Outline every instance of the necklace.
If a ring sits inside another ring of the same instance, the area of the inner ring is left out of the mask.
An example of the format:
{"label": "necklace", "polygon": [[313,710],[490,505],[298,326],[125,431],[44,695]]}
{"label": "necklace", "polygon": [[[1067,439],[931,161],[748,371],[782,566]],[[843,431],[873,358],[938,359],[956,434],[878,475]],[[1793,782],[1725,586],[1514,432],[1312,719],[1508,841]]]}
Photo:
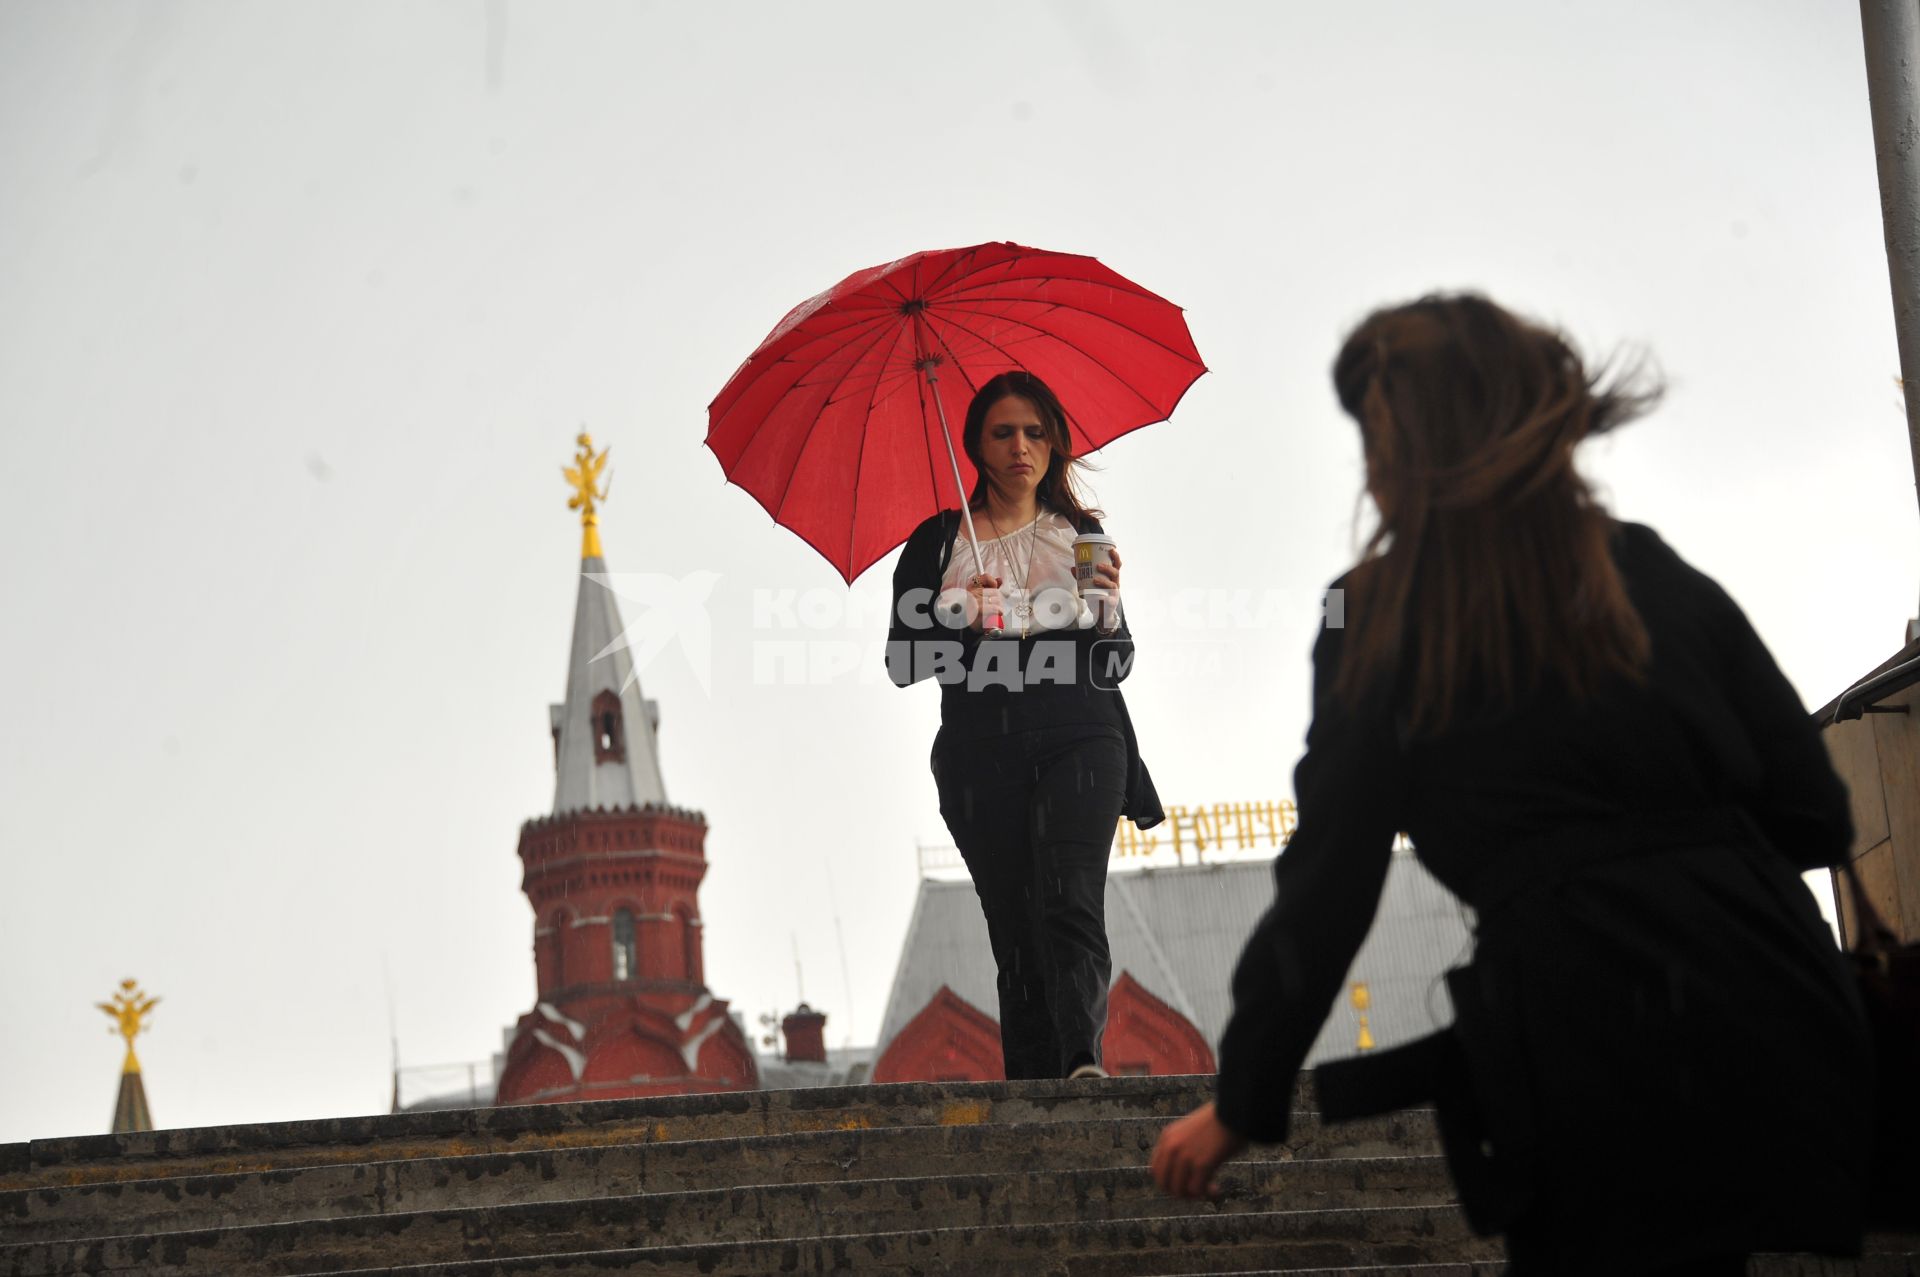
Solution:
{"label": "necklace", "polygon": [[[1017,578],[1021,583],[1019,595],[1012,605],[1013,618],[1018,622],[1021,638],[1028,638],[1032,614],[1031,572],[1037,544],[1038,524],[1043,511],[1036,500],[1036,514],[1028,530],[1025,563]],[[989,511],[988,519],[996,534],[995,540],[1010,577],[1014,575],[1014,560],[1005,543],[1005,535],[1000,533],[997,522]]]}

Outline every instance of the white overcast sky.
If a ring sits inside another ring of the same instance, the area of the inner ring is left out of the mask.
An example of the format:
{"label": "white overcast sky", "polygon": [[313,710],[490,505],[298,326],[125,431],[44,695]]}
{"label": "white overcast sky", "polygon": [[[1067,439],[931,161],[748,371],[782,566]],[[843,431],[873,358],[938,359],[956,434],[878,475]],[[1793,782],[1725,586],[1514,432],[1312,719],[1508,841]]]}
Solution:
{"label": "white overcast sky", "polygon": [[[1647,347],[1672,384],[1667,406],[1588,458],[1620,514],[1649,522],[1740,598],[1811,706],[1894,652],[1920,587],[1920,559],[1856,11],[1830,0],[1447,3],[350,3],[0,2],[0,999],[0,1141],[105,1129],[121,1056],[96,1003],[129,973],[163,998],[141,1052],[155,1118],[168,1127],[379,1111],[387,1105],[390,1003],[407,1064],[484,1059],[532,1000],[531,921],[514,856],[519,824],[552,804],[547,704],[563,692],[580,535],[558,473],[582,424],[612,449],[613,494],[601,526],[613,571],[713,575],[709,692],[677,647],[650,663],[669,797],[711,820],[704,905],[710,985],[751,1019],[805,997],[828,1012],[831,1043],[872,1041],[916,890],[915,842],[944,840],[926,760],[938,695],[879,681],[877,658],[817,687],[755,682],[756,642],[878,642],[886,564],[853,588],[724,479],[702,444],[707,401],[788,307],[856,269],[919,250],[1003,239],[1088,253],[1182,305],[1210,368],[1173,419],[1109,447],[1095,489],[1125,556],[1142,652],[1128,694],[1146,757],[1170,803],[1282,798],[1305,724],[1312,595],[1352,553],[1359,451],[1326,377],[1341,332],[1375,303],[1468,286],[1565,326],[1592,351]],[[1269,589],[1293,603],[1260,626],[1195,630],[1143,609],[1179,589]],[[754,592],[790,588],[869,618],[797,635],[755,631]]]}

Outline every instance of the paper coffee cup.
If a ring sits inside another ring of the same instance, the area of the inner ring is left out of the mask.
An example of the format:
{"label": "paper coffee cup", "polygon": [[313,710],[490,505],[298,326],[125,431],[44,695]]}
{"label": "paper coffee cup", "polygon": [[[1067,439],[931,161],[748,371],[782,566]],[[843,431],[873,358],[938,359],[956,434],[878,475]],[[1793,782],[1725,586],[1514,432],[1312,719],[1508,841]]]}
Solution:
{"label": "paper coffee cup", "polygon": [[1090,533],[1077,536],[1073,542],[1074,570],[1076,589],[1084,598],[1088,593],[1103,594],[1105,589],[1097,583],[1095,576],[1096,565],[1111,563],[1111,556],[1117,542],[1111,536],[1101,533]]}

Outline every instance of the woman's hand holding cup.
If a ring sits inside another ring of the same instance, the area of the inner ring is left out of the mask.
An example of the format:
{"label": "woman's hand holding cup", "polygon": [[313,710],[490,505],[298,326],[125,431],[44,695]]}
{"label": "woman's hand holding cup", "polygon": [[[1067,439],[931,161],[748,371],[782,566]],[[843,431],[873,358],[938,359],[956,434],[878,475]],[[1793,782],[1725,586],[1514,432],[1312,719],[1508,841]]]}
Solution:
{"label": "woman's hand holding cup", "polygon": [[1117,597],[1120,587],[1119,571],[1121,566],[1121,560],[1116,548],[1109,547],[1105,561],[1096,560],[1093,564],[1093,574],[1089,589],[1101,591]]}
{"label": "woman's hand holding cup", "polygon": [[1112,538],[1104,534],[1081,534],[1074,542],[1076,584],[1085,608],[1085,614],[1100,632],[1111,632],[1118,629],[1120,621],[1120,574],[1121,560]]}

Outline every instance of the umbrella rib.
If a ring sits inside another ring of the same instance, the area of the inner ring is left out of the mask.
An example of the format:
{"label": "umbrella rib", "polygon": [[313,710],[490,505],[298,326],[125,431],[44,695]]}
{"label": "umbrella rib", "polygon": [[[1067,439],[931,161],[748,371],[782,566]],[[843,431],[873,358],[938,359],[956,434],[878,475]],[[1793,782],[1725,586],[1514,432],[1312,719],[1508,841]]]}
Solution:
{"label": "umbrella rib", "polygon": [[909,300],[908,295],[898,287],[891,275],[878,277],[874,282],[885,287],[892,292],[895,298],[902,302]]}
{"label": "umbrella rib", "polygon": [[[1020,254],[984,265],[975,265],[979,250],[990,245],[978,245],[965,251],[964,256],[957,257],[946,267],[936,284],[957,270],[961,271],[959,279],[952,283],[943,285],[949,290],[967,287],[966,281],[974,277],[1009,265],[1023,259]],[[1049,250],[1027,249],[1027,255],[1055,257],[1068,255],[1055,253]]]}
{"label": "umbrella rib", "polygon": [[[1105,314],[1085,307],[1050,301],[1049,307],[1086,315],[1112,325],[1183,360],[1198,363],[1193,357],[1178,349],[1129,324]],[[990,316],[996,318],[1008,318],[986,310],[956,302],[941,302],[942,309]],[[1027,326],[1052,338],[1056,334],[1027,322]]]}
{"label": "umbrella rib", "polygon": [[[930,320],[926,325],[940,347],[946,352],[955,369],[966,383],[970,392],[977,393],[980,387],[973,382],[958,354],[954,351],[951,345]],[[982,338],[983,342],[1004,354],[998,345]],[[1012,361],[1018,366],[1018,361]]]}
{"label": "umbrella rib", "polygon": [[[1177,309],[1182,309],[1164,297],[1134,282],[1116,274],[1111,281],[1071,275],[1044,273],[1017,277],[1020,283],[1069,283],[1104,288],[1146,301],[1162,303]],[[988,289],[996,286],[1001,281],[990,281],[976,285],[969,283],[956,284],[948,290],[948,297],[965,292]]]}
{"label": "umbrella rib", "polygon": [[[1160,414],[1159,406],[1147,397],[1136,387],[1106,364],[1097,362],[1077,345],[1055,334],[1034,328],[1034,332],[1041,338],[1057,342],[1075,351],[1113,378],[1114,382],[1131,393],[1154,414]],[[1096,451],[1104,445],[1096,441],[1079,422],[1075,413],[1067,412],[1069,430],[1077,430],[1088,451]],[[1024,364],[1011,353],[995,343],[987,342],[1007,359],[1024,368]],[[979,340],[988,341],[984,337],[963,328]]]}
{"label": "umbrella rib", "polygon": [[[1182,309],[1162,296],[1113,271],[1094,257],[1026,247],[1023,254],[985,265],[975,265],[980,249],[993,246],[987,243],[962,250],[924,290],[930,293],[935,287],[945,287],[948,299],[953,299],[956,293],[970,289],[994,287],[999,281],[975,285],[969,282],[976,276],[1034,258],[1081,261],[1100,268],[1113,278],[1106,280],[1050,273],[1019,276],[1021,283],[1067,282],[1107,288],[1142,300],[1164,304],[1178,310]],[[943,282],[957,270],[962,272],[954,283]]]}
{"label": "umbrella rib", "polygon": [[820,411],[815,414],[807,429],[800,446],[795,452],[793,465],[789,470],[774,508],[776,521],[780,518],[794,478],[826,407],[832,403],[837,392],[858,365],[888,331],[887,326],[881,326],[877,330],[875,339],[855,359],[851,360],[830,389]]}
{"label": "umbrella rib", "polygon": [[[1113,279],[1103,280],[1079,276],[1050,273],[1018,276],[1022,284],[1065,282],[1105,288],[1143,300],[1164,304],[1178,310],[1182,309],[1162,296],[1115,272],[1092,257],[1032,249],[1032,256],[1066,260],[1085,261],[1104,270]],[[1002,262],[980,267],[948,286],[947,295],[950,299],[959,293],[975,289],[990,289],[1005,281],[991,281],[975,284],[969,282],[975,275],[983,275],[997,267],[1010,265],[1022,258],[1009,258]]]}
{"label": "umbrella rib", "polygon": [[[710,431],[721,426],[753,387],[781,367],[792,365],[816,366],[825,361],[819,357],[803,360],[795,358],[790,349],[776,355],[763,347],[749,357],[749,364],[759,360],[759,365],[739,388],[722,417],[710,424]],[[852,345],[874,321],[869,316],[846,316],[848,321],[826,332],[810,334],[799,345],[811,345],[832,338],[840,339],[836,351]],[[775,407],[799,385],[797,381],[781,391],[772,401]]]}
{"label": "umbrella rib", "polygon": [[[912,300],[909,294],[898,285],[895,277],[898,272],[890,272],[887,274],[878,276],[871,282],[871,286],[882,286],[891,292],[896,300],[902,303]],[[914,255],[916,267],[928,254],[922,253]]]}
{"label": "umbrella rib", "polygon": [[[958,286],[946,281],[958,271],[962,281],[973,274],[993,269],[992,265],[975,267],[980,250],[991,245],[975,245],[964,250],[945,265],[939,274],[929,281],[923,292],[929,294],[938,289]],[[1018,258],[1009,258],[1005,261],[1014,261]]]}
{"label": "umbrella rib", "polygon": [[[849,521],[849,530],[847,540],[847,562],[852,565],[854,549],[854,542],[858,527],[860,482],[864,467],[867,445],[871,434],[876,397],[882,378],[876,375],[870,388],[868,405],[862,417],[861,438],[853,487],[852,516]],[[895,331],[894,342],[888,353],[897,346],[908,325],[902,324]],[[887,360],[883,356],[880,368],[885,369]]]}
{"label": "umbrella rib", "polygon": [[[925,285],[920,291],[923,300],[936,289],[942,286],[942,280],[964,260],[970,262],[977,253],[980,246],[976,246],[964,250],[944,267],[941,272]],[[888,288],[900,302],[905,303],[915,299],[897,284],[893,273],[876,278],[874,282]],[[916,255],[924,260],[926,254]],[[916,262],[916,269],[920,262]]]}
{"label": "umbrella rib", "polygon": [[[1041,329],[1031,324],[1023,324],[1039,336],[1057,342],[1080,355],[1090,363],[1111,375],[1116,383],[1122,386],[1151,410],[1159,412],[1158,406],[1127,379],[1108,365],[1097,360],[1078,344],[1056,333]],[[974,331],[956,324],[952,325],[987,345],[1018,366],[1026,366],[999,344]]]}
{"label": "umbrella rib", "polygon": [[[971,330],[962,328],[961,330],[990,347],[1005,359],[1016,367],[1024,369],[1025,365],[999,344]],[[1097,450],[1101,445],[1097,444],[1087,433],[1083,427],[1079,427],[1072,414],[1067,413],[1069,429],[1078,429],[1082,439],[1087,445],[1087,451]],[[936,337],[939,341],[943,349],[947,350],[953,357],[955,363],[958,367],[961,362],[958,355],[953,352],[950,343],[936,332]],[[1120,383],[1137,396],[1141,393],[1130,385],[1122,381]],[[1049,333],[1041,333],[1042,336],[1057,340],[1064,340],[1055,337]],[[977,391],[978,387],[973,387],[970,377],[967,384]],[[1157,407],[1149,402],[1148,406],[1157,412]],[[949,325],[956,328],[960,325]],[[1116,375],[1116,380],[1120,379]]]}

